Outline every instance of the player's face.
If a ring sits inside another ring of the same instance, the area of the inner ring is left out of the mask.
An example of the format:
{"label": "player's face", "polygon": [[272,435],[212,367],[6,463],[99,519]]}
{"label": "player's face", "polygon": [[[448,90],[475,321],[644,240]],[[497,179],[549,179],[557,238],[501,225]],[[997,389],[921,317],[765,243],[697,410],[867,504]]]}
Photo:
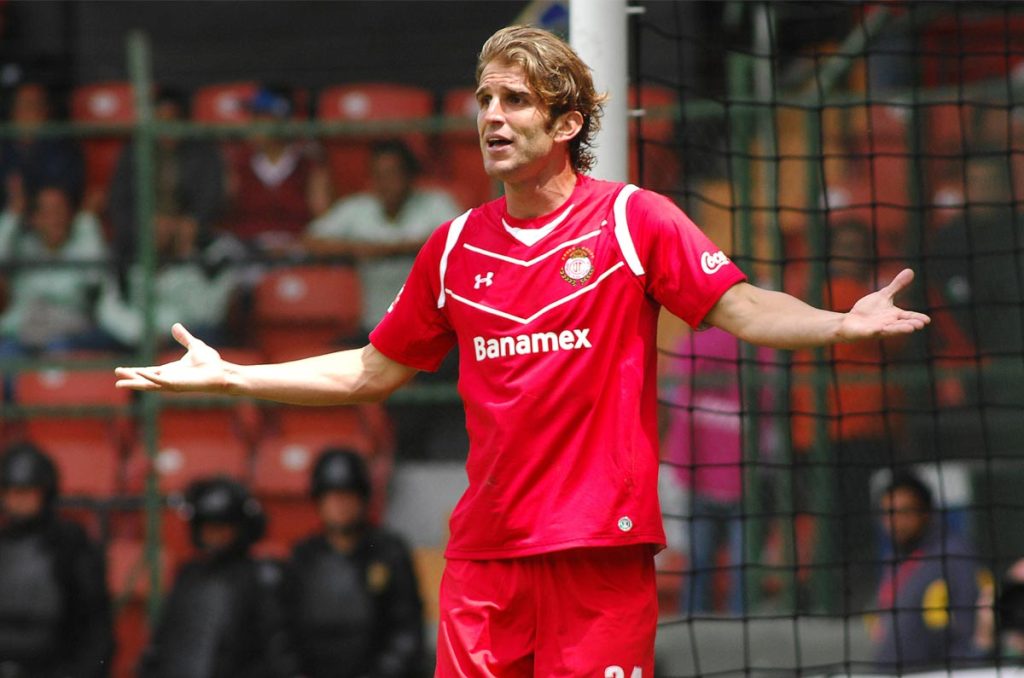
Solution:
{"label": "player's face", "polygon": [[929,516],[928,512],[920,506],[920,502],[916,494],[908,490],[897,488],[881,498],[882,524],[896,545],[906,545],[921,537],[927,527]]}
{"label": "player's face", "polygon": [[477,121],[484,166],[488,176],[511,183],[526,181],[550,166],[555,145],[555,134],[550,130],[548,109],[530,87],[523,69],[518,65],[493,61],[484,66],[476,93],[479,107]]}

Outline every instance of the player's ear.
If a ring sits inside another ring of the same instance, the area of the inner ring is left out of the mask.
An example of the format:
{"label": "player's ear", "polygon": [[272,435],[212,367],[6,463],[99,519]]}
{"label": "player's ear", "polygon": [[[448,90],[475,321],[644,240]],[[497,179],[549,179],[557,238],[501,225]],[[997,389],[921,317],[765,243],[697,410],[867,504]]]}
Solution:
{"label": "player's ear", "polygon": [[563,142],[567,142],[573,139],[582,130],[583,124],[583,115],[578,111],[573,110],[562,114],[555,122],[553,128],[555,141]]}

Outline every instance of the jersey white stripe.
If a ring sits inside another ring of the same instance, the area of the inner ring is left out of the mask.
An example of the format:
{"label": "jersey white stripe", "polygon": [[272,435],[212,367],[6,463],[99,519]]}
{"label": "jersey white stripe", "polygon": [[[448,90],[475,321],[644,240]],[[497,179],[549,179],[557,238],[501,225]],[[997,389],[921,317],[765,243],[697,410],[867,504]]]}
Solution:
{"label": "jersey white stripe", "polygon": [[614,233],[623,256],[631,271],[638,276],[645,273],[639,258],[627,224],[626,215],[626,205],[629,197],[640,188],[631,184],[626,184],[616,198],[613,207],[615,222]]}
{"label": "jersey white stripe", "polygon": [[472,210],[468,210],[452,221],[447,236],[444,250],[440,262],[439,270],[440,278],[440,291],[437,305],[438,309],[443,308],[445,304],[445,279],[447,268],[448,258],[459,238],[467,220]]}
{"label": "jersey white stripe", "polygon": [[566,247],[597,237],[601,231],[599,229],[572,240],[562,243],[545,253],[528,261],[511,257],[483,249],[467,243],[462,244],[464,248],[482,255],[510,263],[525,267],[529,267],[557,253]]}
{"label": "jersey white stripe", "polygon": [[451,289],[445,290],[451,298],[479,310],[523,324],[527,324],[535,320],[551,310],[591,291],[612,273],[625,265],[622,261],[607,270],[593,282],[585,287],[544,307],[529,317],[525,318],[518,316],[472,301],[454,293]]}

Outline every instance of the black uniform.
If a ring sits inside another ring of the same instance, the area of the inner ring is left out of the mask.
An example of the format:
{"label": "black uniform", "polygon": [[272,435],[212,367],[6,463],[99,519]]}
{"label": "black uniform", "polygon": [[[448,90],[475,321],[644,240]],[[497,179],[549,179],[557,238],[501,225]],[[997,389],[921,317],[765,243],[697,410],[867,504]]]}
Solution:
{"label": "black uniform", "polygon": [[43,489],[45,499],[43,510],[35,517],[12,520],[9,516],[0,532],[0,678],[101,678],[108,675],[113,646],[112,618],[102,552],[79,525],[58,519],[54,514],[58,479],[54,465],[40,450],[29,444],[17,444],[7,450],[0,465],[0,488],[27,487]]}
{"label": "black uniform", "polygon": [[250,546],[263,534],[265,521],[261,508],[244,487],[232,480],[218,478],[195,482],[186,493],[184,512],[191,525],[193,542],[202,550],[201,528],[207,521],[238,526],[237,536],[231,544],[216,550],[208,549],[182,567],[164,604],[151,643],[142,656],[140,671],[141,678],[276,678],[296,675],[296,661],[290,651],[282,610],[282,565],[255,559],[249,555]]}
{"label": "black uniform", "polygon": [[409,551],[400,538],[384,530],[370,528],[365,533],[353,553],[344,554],[331,547],[324,536],[317,536],[300,543],[294,549],[291,569],[294,577],[289,598],[295,640],[304,675],[314,678],[393,678],[415,675],[422,658],[423,634],[423,612]]}
{"label": "black uniform", "polygon": [[162,608],[160,618],[152,640],[143,657],[140,675],[144,678],[267,678],[292,675],[293,665],[289,664],[286,639],[283,635],[279,603],[274,600],[281,574],[280,568],[271,563],[255,561],[241,552],[224,558],[190,561],[182,567]]}
{"label": "black uniform", "polygon": [[108,675],[113,643],[111,615],[102,555],[78,525],[49,518],[30,525],[16,525],[0,531],[0,676],[23,676],[27,678],[98,678]]}

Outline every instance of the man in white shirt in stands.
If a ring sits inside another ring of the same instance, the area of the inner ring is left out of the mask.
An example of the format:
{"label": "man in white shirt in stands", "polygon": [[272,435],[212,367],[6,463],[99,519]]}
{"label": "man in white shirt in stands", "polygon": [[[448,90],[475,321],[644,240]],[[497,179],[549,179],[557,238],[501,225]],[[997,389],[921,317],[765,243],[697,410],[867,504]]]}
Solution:
{"label": "man in white shirt in stands", "polygon": [[362,328],[367,333],[379,322],[407,278],[416,254],[437,225],[451,219],[462,211],[449,194],[443,190],[417,187],[415,181],[420,172],[419,163],[410,149],[399,139],[379,141],[370,149],[370,190],[341,198],[325,213],[310,223],[305,240],[306,247],[312,254],[324,256],[351,256],[356,259],[363,290]]}

